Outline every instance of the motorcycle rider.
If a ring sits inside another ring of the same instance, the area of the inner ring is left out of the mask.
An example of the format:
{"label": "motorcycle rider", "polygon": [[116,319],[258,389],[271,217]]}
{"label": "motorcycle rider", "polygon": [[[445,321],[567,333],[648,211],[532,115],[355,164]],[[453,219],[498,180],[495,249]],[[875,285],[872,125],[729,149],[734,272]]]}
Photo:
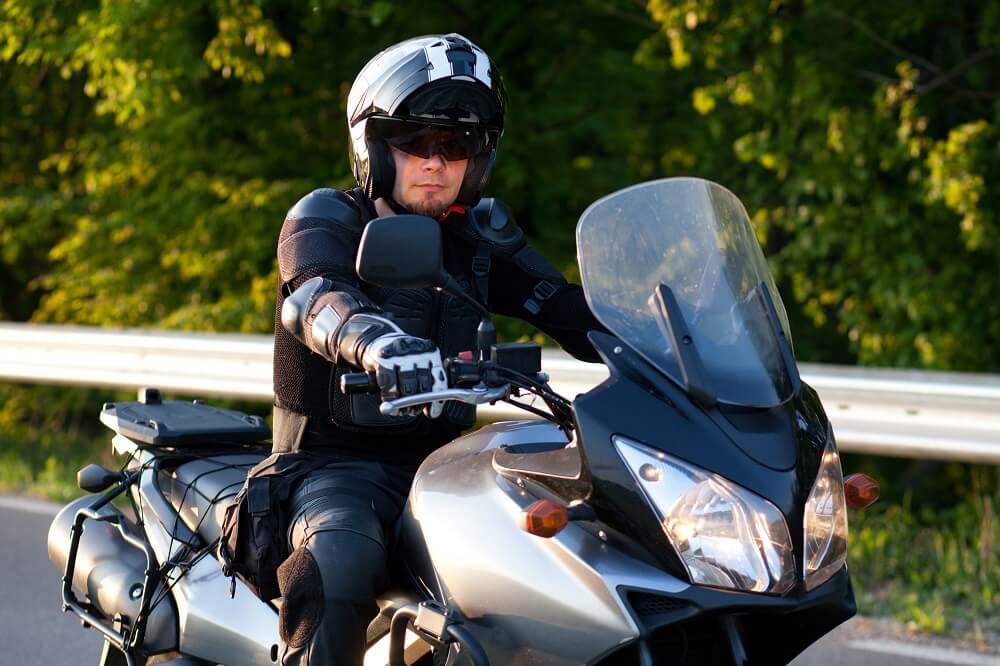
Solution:
{"label": "motorcycle rider", "polygon": [[[524,237],[504,203],[483,198],[504,126],[505,100],[500,74],[487,55],[462,35],[450,34],[409,39],[378,54],[361,70],[350,91],[347,110],[352,165],[359,187],[345,192],[324,188],[309,193],[289,210],[278,240],[279,280],[274,356],[274,452],[307,452],[323,456],[325,464],[297,481],[287,504],[290,556],[277,571],[283,602],[279,617],[283,664],[360,664],[365,647],[366,627],[377,611],[374,597],[388,586],[387,549],[418,464],[429,453],[474,424],[475,406],[439,401],[417,412],[389,418],[378,413],[378,401],[447,387],[441,359],[474,348],[479,313],[461,300],[430,289],[388,289],[360,282],[354,268],[361,232],[370,218],[413,212],[440,220],[445,268],[467,292],[495,313],[519,317],[545,332],[580,360],[599,360],[585,333],[604,329],[591,314],[580,287],[569,283]],[[361,369],[377,375],[381,395],[345,395],[340,388],[340,376]]]}

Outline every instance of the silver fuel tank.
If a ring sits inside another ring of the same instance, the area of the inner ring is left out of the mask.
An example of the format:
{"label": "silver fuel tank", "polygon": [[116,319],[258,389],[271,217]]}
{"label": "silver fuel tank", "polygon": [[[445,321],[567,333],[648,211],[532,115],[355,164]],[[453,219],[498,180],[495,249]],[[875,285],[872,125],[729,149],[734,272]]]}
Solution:
{"label": "silver fuel tank", "polygon": [[[83,531],[78,549],[72,585],[78,594],[84,594],[100,613],[111,620],[117,612],[134,620],[138,612],[146,563],[143,553],[126,543],[116,528],[108,523],[89,520],[83,523]],[[86,496],[70,502],[55,516],[48,533],[48,557],[61,574],[65,570],[71,538],[71,530],[77,511],[94,503],[98,496]],[[169,595],[153,609],[147,623],[142,651],[151,654],[176,649],[178,636],[176,614]],[[100,514],[119,513],[113,506],[107,505],[101,510]]]}
{"label": "silver fuel tank", "polygon": [[638,637],[639,629],[618,589],[636,588],[670,594],[685,590],[689,585],[608,545],[598,534],[573,522],[551,539],[530,535],[518,526],[519,513],[538,498],[530,492],[532,485],[498,474],[493,463],[494,450],[503,445],[567,441],[553,424],[537,420],[499,423],[487,426],[432,453],[419,468],[400,527],[408,555],[416,554],[410,569],[439,600],[460,612],[468,627],[488,652],[492,664],[589,664]]}

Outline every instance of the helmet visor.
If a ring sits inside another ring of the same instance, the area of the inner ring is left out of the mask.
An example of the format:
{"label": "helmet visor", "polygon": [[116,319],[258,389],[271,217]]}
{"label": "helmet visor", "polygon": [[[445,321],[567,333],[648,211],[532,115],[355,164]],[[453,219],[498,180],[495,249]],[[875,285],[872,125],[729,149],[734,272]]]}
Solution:
{"label": "helmet visor", "polygon": [[485,151],[490,145],[489,130],[475,126],[439,125],[402,119],[386,118],[372,118],[369,122],[369,137],[384,139],[390,146],[408,154],[423,158],[439,155],[448,161],[456,161],[471,158]]}

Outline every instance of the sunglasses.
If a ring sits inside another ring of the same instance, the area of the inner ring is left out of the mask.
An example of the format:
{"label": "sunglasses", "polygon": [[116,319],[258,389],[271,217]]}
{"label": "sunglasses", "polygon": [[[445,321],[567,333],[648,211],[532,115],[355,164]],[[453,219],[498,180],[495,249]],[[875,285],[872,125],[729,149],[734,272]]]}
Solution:
{"label": "sunglasses", "polygon": [[485,151],[490,145],[490,131],[479,127],[463,127],[440,125],[434,125],[399,119],[373,118],[370,122],[370,136],[383,139],[391,146],[403,152],[425,159],[438,154],[448,161],[456,161],[471,158]]}

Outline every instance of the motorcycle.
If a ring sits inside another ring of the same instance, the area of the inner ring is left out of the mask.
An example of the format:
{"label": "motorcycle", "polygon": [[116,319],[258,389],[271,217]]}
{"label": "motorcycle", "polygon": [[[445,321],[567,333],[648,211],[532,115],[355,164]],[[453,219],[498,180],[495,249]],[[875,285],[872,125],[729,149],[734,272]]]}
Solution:
{"label": "motorcycle", "polygon": [[[544,418],[489,424],[438,449],[421,464],[398,526],[392,563],[394,586],[379,598],[380,613],[370,624],[365,664],[640,664],[785,664],[856,611],[847,563],[847,503],[862,508],[877,499],[878,484],[862,474],[844,480],[833,432],[817,395],[798,374],[785,311],[744,208],[735,195],[709,180],[674,178],[635,185],[595,201],[581,217],[576,234],[581,277],[589,305],[608,332],[591,332],[590,340],[609,369],[609,379],[571,400],[554,393],[541,367],[540,347],[531,343],[497,344],[488,313],[484,312],[477,351],[446,360],[449,389],[380,403],[387,416],[439,399],[481,404],[508,401]],[[267,426],[260,418],[203,404],[165,400],[147,388],[136,402],[104,404],[100,420],[114,430],[113,449],[127,460],[119,472],[90,464],[77,475],[81,488],[95,494],[70,502],[53,521],[48,537],[49,557],[63,575],[63,607],[106,638],[102,664],[265,665],[279,661],[278,601],[264,603],[235,577],[226,578],[214,556],[224,510],[242,486],[248,470],[266,455]],[[440,227],[427,217],[395,216],[369,222],[362,238],[356,271],[364,282],[403,288],[433,287],[464,295],[442,268]],[[342,378],[346,392],[378,390],[371,377],[361,372]]]}

